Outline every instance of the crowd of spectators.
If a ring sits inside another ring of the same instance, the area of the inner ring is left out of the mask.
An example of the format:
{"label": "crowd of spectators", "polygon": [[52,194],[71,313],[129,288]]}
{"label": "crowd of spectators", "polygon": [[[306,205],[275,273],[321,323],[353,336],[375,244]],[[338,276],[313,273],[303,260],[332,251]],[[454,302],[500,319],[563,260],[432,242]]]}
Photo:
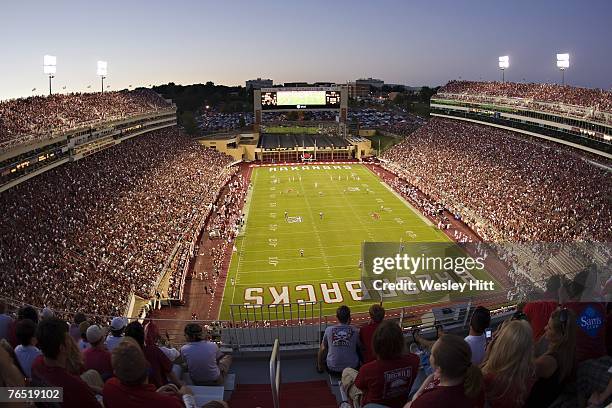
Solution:
{"label": "crowd of spectators", "polygon": [[231,158],[212,149],[205,148],[181,134],[174,128],[157,131],[131,139],[115,147],[76,162],[55,168],[2,193],[0,203],[4,211],[0,215],[0,293],[7,297],[36,305],[68,310],[84,309],[92,313],[111,315],[123,313],[132,291],[143,297],[151,297],[166,261],[177,243],[194,236],[195,232],[209,207],[234,170],[226,168]]}
{"label": "crowd of spectators", "polygon": [[516,136],[510,132],[485,126],[442,119],[432,119],[408,138],[384,153],[385,167],[458,216],[484,239],[494,241],[567,241],[582,240],[609,241],[612,236],[612,226],[609,221],[612,217],[612,181],[606,170],[592,163],[563,147],[534,141]]}
{"label": "crowd of spectators", "polygon": [[563,86],[555,84],[529,83],[497,82],[455,81],[451,81],[438,90],[438,94],[459,94],[479,96],[488,96],[510,98],[519,98],[554,104],[562,104],[573,105],[588,108],[593,108],[599,111],[612,112],[612,92],[599,89],[582,88],[570,86]]}
{"label": "crowd of spectators", "polygon": [[[124,318],[114,317],[108,327],[98,325],[86,320],[85,316],[75,316],[75,323],[71,324],[59,318],[49,309],[44,309],[41,313],[30,306],[19,307],[15,315],[7,313],[4,303],[0,303],[2,336],[0,336],[0,386],[43,387],[62,387],[64,393],[61,407],[126,407],[159,406],[180,408],[196,406],[196,397],[189,386],[203,384],[223,384],[232,361],[231,356],[223,355],[198,324],[192,323],[185,326],[186,343],[179,351],[163,340],[156,323],[149,320],[127,322]],[[214,400],[204,407],[229,407],[226,403]],[[76,334],[72,331],[79,320]]]}
{"label": "crowd of spectators", "polygon": [[[374,304],[370,310],[371,321],[359,328],[351,324],[350,310],[345,305],[337,309],[337,325],[328,326],[323,337],[317,363],[319,369],[339,378],[354,407],[484,407],[499,408],[548,407],[555,402],[555,407],[600,407],[612,401],[612,361],[606,349],[612,344],[607,333],[612,316],[606,308],[603,295],[588,301],[580,300],[588,289],[585,284],[594,271],[584,270],[572,280],[556,278],[557,285],[549,285],[549,290],[525,305],[520,305],[514,314],[492,329],[490,311],[479,305],[471,314],[469,334],[464,338],[446,332],[445,327],[438,324],[436,339],[425,338],[416,327],[410,336],[403,336],[397,323],[384,319],[384,308]],[[411,336],[414,343],[408,346]]]}
{"label": "crowd of spectators", "polygon": [[4,150],[13,146],[37,140],[46,139],[51,137],[58,132],[100,121],[105,121],[117,118],[154,111],[171,107],[167,101],[151,90],[139,89],[140,90],[97,93],[82,93],[56,94],[48,96],[37,96],[8,100],[0,102],[0,149]]}
{"label": "crowd of spectators", "polygon": [[[245,220],[242,211],[246,193],[246,185],[245,180],[242,175],[237,175],[226,185],[226,189],[217,202],[211,205],[211,215],[207,226],[208,236],[211,241],[208,253],[210,256],[210,267],[207,271],[201,272],[199,278],[205,281],[205,293],[214,296],[220,282],[224,282],[225,276],[221,274],[224,270],[228,255],[234,248],[235,239],[244,225]],[[229,283],[233,286],[235,282],[232,277]],[[223,292],[219,290],[219,295]]]}

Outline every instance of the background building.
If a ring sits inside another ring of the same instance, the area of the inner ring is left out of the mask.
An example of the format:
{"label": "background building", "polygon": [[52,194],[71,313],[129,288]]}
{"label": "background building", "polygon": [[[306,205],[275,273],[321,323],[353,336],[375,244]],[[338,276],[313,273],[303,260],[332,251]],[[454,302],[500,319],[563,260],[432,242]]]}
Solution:
{"label": "background building", "polygon": [[246,88],[247,90],[254,89],[260,89],[264,87],[269,87],[273,86],[273,80],[271,79],[266,79],[256,78],[258,79],[247,80],[246,83]]}

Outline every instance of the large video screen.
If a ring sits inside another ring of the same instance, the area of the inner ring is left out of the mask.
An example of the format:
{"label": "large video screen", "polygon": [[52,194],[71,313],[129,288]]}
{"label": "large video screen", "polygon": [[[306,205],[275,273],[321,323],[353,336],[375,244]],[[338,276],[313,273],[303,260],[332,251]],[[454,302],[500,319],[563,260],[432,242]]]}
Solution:
{"label": "large video screen", "polygon": [[338,109],[340,106],[340,91],[334,91],[298,90],[292,91],[284,91],[262,92],[261,99],[262,110],[304,109]]}

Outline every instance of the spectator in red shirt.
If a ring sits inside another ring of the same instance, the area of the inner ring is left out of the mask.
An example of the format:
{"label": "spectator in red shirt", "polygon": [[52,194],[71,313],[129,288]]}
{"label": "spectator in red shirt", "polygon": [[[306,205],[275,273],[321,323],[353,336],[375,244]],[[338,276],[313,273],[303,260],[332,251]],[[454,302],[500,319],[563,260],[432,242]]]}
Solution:
{"label": "spectator in red shirt", "polygon": [[180,381],[172,371],[172,363],[159,347],[154,344],[147,346],[145,344],[145,332],[143,327],[137,320],[127,325],[125,333],[126,337],[132,337],[140,346],[144,353],[146,358],[149,363],[149,382],[157,387],[161,387],[169,382],[169,380],[176,384],[181,384]]}
{"label": "spectator in red shirt", "polygon": [[112,351],[112,364],[115,376],[107,381],[104,386],[103,393],[104,406],[108,408],[136,408],[145,406],[149,408],[183,408],[181,400],[184,395],[188,400],[191,393],[188,387],[182,387],[179,391],[175,386],[174,389],[167,388],[156,393],[156,386],[147,383],[148,373],[148,363],[142,350],[134,339],[127,337]]}
{"label": "spectator in red shirt", "polygon": [[538,342],[544,333],[544,329],[553,311],[558,307],[559,301],[559,291],[563,283],[561,275],[553,275],[546,281],[546,291],[536,300],[527,303],[523,308],[523,312],[527,317],[531,325],[534,341]]}
{"label": "spectator in red shirt", "polygon": [[428,408],[432,407],[441,408],[472,408],[484,406],[483,378],[480,369],[471,363],[471,350],[468,344],[460,337],[450,334],[445,334],[439,338],[433,346],[430,363],[439,373],[439,384],[429,389],[419,389],[410,403],[406,404],[404,408]]}
{"label": "spectator in red shirt", "polygon": [[535,381],[534,346],[532,331],[528,321],[523,320],[509,320],[504,322],[494,337],[487,350],[487,354],[482,365],[482,370],[484,377],[486,400],[491,408],[521,408],[525,402]]}
{"label": "spectator in red shirt", "polygon": [[84,407],[95,407],[99,405],[93,392],[81,378],[68,372],[66,368],[67,361],[68,347],[74,344],[68,333],[68,328],[65,322],[55,317],[40,320],[37,327],[36,336],[39,348],[43,354],[36,359],[32,367],[32,386],[50,386],[63,388],[63,401],[62,406],[66,408],[71,407],[79,408]]}
{"label": "spectator in red shirt", "polygon": [[387,320],[380,323],[372,337],[373,352],[377,359],[362,366],[359,371],[351,368],[345,368],[342,378],[343,385],[357,406],[363,406],[369,403],[375,403],[394,408],[400,408],[406,403],[413,383],[417,375],[419,363],[418,357],[411,353],[405,353],[405,344],[401,329],[395,322]]}
{"label": "spectator in red shirt", "polygon": [[594,270],[583,270],[577,274],[568,286],[568,293],[570,300],[564,305],[575,313],[577,326],[576,339],[576,363],[578,364],[586,360],[591,359],[598,358],[606,355],[606,307],[604,302],[596,301],[599,295],[595,293],[596,285],[596,274]]}
{"label": "spectator in red shirt", "polygon": [[370,321],[360,328],[359,335],[360,341],[362,348],[362,355],[364,363],[372,362],[376,359],[372,349],[372,337],[376,329],[383,320],[385,315],[385,310],[380,304],[373,304],[369,309]]}
{"label": "spectator in red shirt", "polygon": [[99,373],[103,380],[106,380],[112,376],[112,372],[111,355],[104,344],[104,335],[102,329],[96,325],[88,326],[86,333],[87,342],[91,345],[83,351],[84,364],[85,370],[94,370]]}

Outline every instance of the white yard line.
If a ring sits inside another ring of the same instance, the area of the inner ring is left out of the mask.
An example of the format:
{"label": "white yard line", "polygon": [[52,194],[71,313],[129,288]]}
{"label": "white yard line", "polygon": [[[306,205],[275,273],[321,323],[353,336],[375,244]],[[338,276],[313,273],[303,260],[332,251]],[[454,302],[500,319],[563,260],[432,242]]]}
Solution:
{"label": "white yard line", "polygon": [[305,201],[308,208],[308,212],[310,215],[316,238],[318,242],[319,246],[319,250],[321,254],[324,264],[327,270],[328,277],[332,278],[330,266],[327,260],[327,257],[323,248],[322,241],[317,227],[315,218],[312,212],[312,208],[310,204],[300,176],[299,179],[299,183],[302,190],[303,196]]}
{"label": "white yard line", "polygon": [[[368,230],[374,230],[372,231],[381,230],[388,230],[394,228],[405,229],[406,225],[402,226],[394,221],[389,221],[381,220],[380,223],[385,225],[380,227],[369,227]],[[344,228],[342,229],[326,230],[326,232],[342,232],[359,231],[363,230],[360,228]],[[289,235],[308,234],[312,233],[309,231],[299,232],[276,232],[276,235]],[[250,227],[251,232],[253,236],[254,234],[253,230],[257,229],[266,230],[269,228],[263,227]],[[410,227],[418,229],[420,226],[418,225],[410,225]],[[420,227],[429,229],[429,226],[422,226]],[[262,236],[268,236],[265,234],[258,234]]]}
{"label": "white yard line", "polygon": [[[248,225],[248,218],[250,211],[250,207],[253,200],[253,196],[255,189],[255,182],[259,172],[254,169],[253,170],[254,175],[251,189],[247,191],[246,202],[246,209],[244,213],[244,230],[240,232],[242,235],[242,239],[238,255],[238,260],[235,277],[235,280],[232,291],[232,300],[231,304],[234,304],[235,293],[236,291],[236,287],[239,282],[240,268],[242,262],[244,245],[247,238],[246,232]],[[228,270],[231,270],[231,260],[229,265]],[[227,278],[229,278],[229,272],[225,282],[227,287]],[[219,309],[219,316],[221,312],[221,306]],[[223,300],[220,304],[223,305]]]}
{"label": "white yard line", "polygon": [[[341,195],[350,208],[357,221],[361,224],[363,228],[367,233],[371,240],[374,241],[375,239],[373,235],[370,231],[369,227],[365,225],[359,216],[354,209],[350,202],[351,201],[347,199],[346,194],[342,193],[341,194]],[[325,170],[326,174],[328,173],[328,170]],[[337,191],[338,190],[337,186],[335,186]]]}
{"label": "white yard line", "polygon": [[[316,270],[321,270],[320,265],[315,267],[295,268],[286,269],[288,268],[283,268],[283,272],[297,271]],[[278,269],[268,269],[264,270],[260,269],[259,270],[250,272],[248,271],[241,272],[242,275],[254,274],[272,272],[278,272]],[[334,269],[351,267],[353,268],[357,267],[353,264],[349,265],[342,265],[328,266],[329,269]]]}

